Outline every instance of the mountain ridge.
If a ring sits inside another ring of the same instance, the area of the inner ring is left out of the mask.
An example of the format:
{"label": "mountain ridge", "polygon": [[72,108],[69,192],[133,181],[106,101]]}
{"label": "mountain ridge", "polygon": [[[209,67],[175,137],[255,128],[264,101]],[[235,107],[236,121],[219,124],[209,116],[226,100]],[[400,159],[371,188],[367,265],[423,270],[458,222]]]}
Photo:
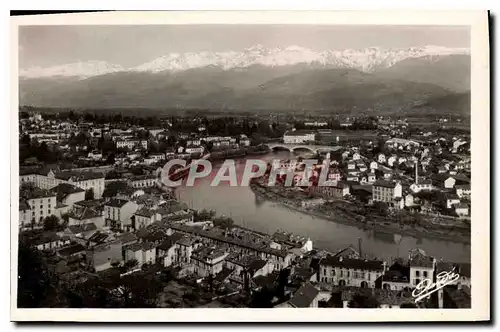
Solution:
{"label": "mountain ridge", "polygon": [[304,64],[317,65],[329,68],[352,68],[367,72],[372,72],[390,67],[405,59],[429,56],[447,56],[457,54],[468,55],[470,51],[465,48],[449,48],[437,46],[413,47],[398,49],[384,49],[376,47],[371,47],[357,50],[353,49],[315,51],[299,46],[289,46],[285,48],[266,48],[261,45],[255,45],[242,51],[170,53],[137,66],[127,68],[103,61],[92,61],[72,63],[45,68],[37,67],[21,69],[19,75],[23,78],[70,77],[74,76],[83,79],[100,75],[119,72],[142,72],[157,73],[165,71],[175,72],[211,66],[221,67],[225,70],[250,67],[254,65],[261,65],[267,67],[277,67]]}

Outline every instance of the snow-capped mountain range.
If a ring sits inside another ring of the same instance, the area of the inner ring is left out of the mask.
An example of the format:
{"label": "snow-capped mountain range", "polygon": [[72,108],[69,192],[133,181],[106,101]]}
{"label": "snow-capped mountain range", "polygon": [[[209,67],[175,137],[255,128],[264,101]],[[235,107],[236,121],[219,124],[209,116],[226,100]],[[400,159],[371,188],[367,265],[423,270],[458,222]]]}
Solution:
{"label": "snow-capped mountain range", "polygon": [[255,45],[240,52],[232,51],[220,52],[180,53],[171,53],[136,67],[128,68],[102,61],[79,62],[45,68],[35,67],[20,70],[19,76],[23,78],[39,78],[60,76],[65,77],[78,77],[82,79],[105,74],[120,72],[140,72],[157,73],[165,71],[173,72],[210,66],[220,67],[225,70],[248,67],[255,65],[274,67],[302,64],[312,64],[333,68],[352,68],[367,72],[372,72],[390,67],[400,61],[411,58],[428,57],[430,61],[445,56],[456,54],[469,54],[470,50],[466,48],[450,48],[438,46],[414,47],[402,49],[384,49],[373,47],[360,50],[349,49],[341,50],[328,50],[319,52],[298,46],[291,46],[284,48],[266,48],[261,45]]}

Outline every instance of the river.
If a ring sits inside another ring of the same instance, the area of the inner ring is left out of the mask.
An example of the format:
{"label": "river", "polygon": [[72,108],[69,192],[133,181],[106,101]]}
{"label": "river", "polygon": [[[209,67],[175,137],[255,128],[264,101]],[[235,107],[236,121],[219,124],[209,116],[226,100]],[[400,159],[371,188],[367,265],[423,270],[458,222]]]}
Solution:
{"label": "river", "polygon": [[[211,187],[210,184],[220,165],[214,162],[212,172],[209,176],[202,179],[197,179],[193,187],[180,186],[176,190],[177,196],[190,207],[194,209],[214,209],[218,215],[225,215],[233,218],[236,224],[258,231],[271,234],[278,230],[284,230],[297,234],[308,236],[313,240],[314,247],[335,251],[351,245],[358,249],[360,237],[362,253],[388,260],[397,257],[407,257],[409,250],[417,247],[422,249],[434,257],[456,262],[470,262],[470,245],[461,243],[427,238],[417,238],[390,233],[360,229],[356,227],[323,219],[291,210],[276,203],[263,200],[255,195],[249,187],[231,187],[226,181],[215,187]],[[268,160],[275,158],[292,158],[297,157],[288,152],[282,151],[253,158]],[[242,174],[246,159],[237,159],[236,164],[237,174]]]}

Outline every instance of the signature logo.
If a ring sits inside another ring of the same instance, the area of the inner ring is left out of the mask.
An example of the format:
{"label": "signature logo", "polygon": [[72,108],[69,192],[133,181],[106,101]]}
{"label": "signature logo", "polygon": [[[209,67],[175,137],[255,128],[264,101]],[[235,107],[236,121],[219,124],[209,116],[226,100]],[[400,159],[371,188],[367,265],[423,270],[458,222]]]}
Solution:
{"label": "signature logo", "polygon": [[413,291],[412,295],[415,299],[415,303],[416,303],[427,297],[431,294],[448,285],[453,283],[459,279],[460,275],[453,270],[451,271],[444,271],[440,273],[436,276],[436,280],[435,284],[431,279],[425,279],[419,283]]}

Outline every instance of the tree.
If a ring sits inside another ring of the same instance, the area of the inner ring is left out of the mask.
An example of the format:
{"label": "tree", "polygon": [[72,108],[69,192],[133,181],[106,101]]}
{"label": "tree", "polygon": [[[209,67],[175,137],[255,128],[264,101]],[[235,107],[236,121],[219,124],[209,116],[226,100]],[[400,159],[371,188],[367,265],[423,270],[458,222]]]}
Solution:
{"label": "tree", "polygon": [[112,166],[115,162],[115,155],[114,153],[110,153],[110,155],[109,153],[106,160],[106,164],[111,164]]}
{"label": "tree", "polygon": [[122,192],[123,192],[127,191],[129,187],[127,183],[123,181],[114,181],[107,183],[103,192],[103,197],[113,197]]}
{"label": "tree", "polygon": [[62,224],[64,227],[68,224],[69,220],[69,216],[68,213],[65,213],[61,215]]}
{"label": "tree", "polygon": [[232,219],[228,217],[220,217],[213,220],[213,222],[214,226],[225,229],[229,229],[233,227],[234,222],[233,219]]}
{"label": "tree", "polygon": [[267,286],[264,286],[260,291],[252,292],[250,307],[255,308],[271,308],[273,307],[272,300],[273,299],[275,295],[274,291]]}
{"label": "tree", "polygon": [[137,274],[127,275],[120,278],[119,276],[113,278],[108,281],[108,289],[112,288],[112,293],[116,300],[122,302],[122,306],[126,308],[141,308],[156,307],[156,298],[158,294],[162,289],[161,285],[154,275],[141,273],[142,274]]}
{"label": "tree", "polygon": [[45,231],[53,231],[57,230],[60,224],[59,223],[59,219],[57,216],[53,215],[46,217],[43,222],[43,226]]}
{"label": "tree", "polygon": [[93,188],[90,188],[85,191],[85,200],[93,200],[94,198],[94,192]]}
{"label": "tree", "polygon": [[349,309],[350,308],[378,308],[379,304],[377,300],[372,296],[360,294],[355,294],[351,300],[348,304]]}
{"label": "tree", "polygon": [[129,260],[124,263],[124,267],[128,270],[129,270],[135,267],[136,265],[137,267],[138,261],[136,259],[132,259],[130,260]]}
{"label": "tree", "polygon": [[41,307],[45,299],[51,290],[52,288],[52,280],[47,265],[45,261],[39,252],[24,241],[19,241],[18,264],[18,286],[17,303],[19,308],[34,308]]}
{"label": "tree", "polygon": [[388,207],[387,203],[383,202],[375,202],[374,204],[374,208],[377,213],[382,216],[387,216],[388,211]]}

